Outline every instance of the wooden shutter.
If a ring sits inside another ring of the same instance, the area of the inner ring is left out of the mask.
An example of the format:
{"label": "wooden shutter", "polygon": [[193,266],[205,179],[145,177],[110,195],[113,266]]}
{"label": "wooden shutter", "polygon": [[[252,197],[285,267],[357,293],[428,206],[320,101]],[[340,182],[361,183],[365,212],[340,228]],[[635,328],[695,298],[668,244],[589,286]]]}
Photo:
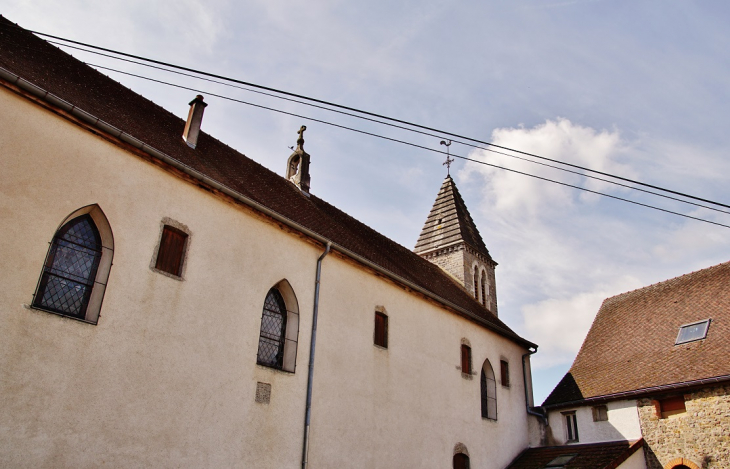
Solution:
{"label": "wooden shutter", "polygon": [[683,396],[677,396],[660,400],[661,408],[661,412],[681,411],[685,411],[686,410],[684,398]]}
{"label": "wooden shutter", "polygon": [[181,274],[184,250],[187,234],[175,228],[165,225],[163,231],[161,239],[155,268],[162,271],[169,273],[176,276],[180,276]]}
{"label": "wooden shutter", "polygon": [[500,361],[501,369],[501,382],[502,386],[509,387],[510,384],[509,379],[509,371],[508,362],[502,360]]}
{"label": "wooden shutter", "polygon": [[471,372],[471,350],[469,346],[462,344],[461,347],[461,369],[463,373],[470,374]]}
{"label": "wooden shutter", "polygon": [[375,316],[375,320],[374,341],[375,345],[381,346],[387,348],[388,344],[388,326],[387,328],[388,317],[384,314],[376,311]]}

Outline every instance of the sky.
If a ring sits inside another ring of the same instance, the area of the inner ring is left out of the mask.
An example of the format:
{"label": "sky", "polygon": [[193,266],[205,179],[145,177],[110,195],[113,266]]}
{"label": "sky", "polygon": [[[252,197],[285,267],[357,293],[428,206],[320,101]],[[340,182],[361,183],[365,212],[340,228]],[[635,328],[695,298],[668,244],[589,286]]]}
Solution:
{"label": "sky", "polygon": [[[0,0],[0,13],[25,28],[180,65],[384,115],[689,194],[730,205],[726,183],[730,167],[726,153],[730,143],[730,5],[723,1],[547,0],[418,1],[260,0],[94,1]],[[730,215],[557,170],[505,155],[453,142],[450,152],[476,161],[456,160],[450,171],[497,266],[497,295],[500,318],[519,334],[540,346],[532,361],[536,404],[541,403],[569,368],[604,298],[729,260],[730,229],[674,215],[478,163],[497,165],[730,226]],[[85,62],[192,88],[177,88],[113,71],[100,70],[184,119],[191,99],[200,91],[208,104],[202,125],[205,131],[281,175],[301,124],[307,125],[305,149],[311,154],[312,192],[412,250],[446,172],[440,141],[449,136],[416,134],[234,88],[64,48]],[[354,132],[315,119],[414,143],[432,151]],[[294,113],[296,117],[225,99],[214,94]]]}

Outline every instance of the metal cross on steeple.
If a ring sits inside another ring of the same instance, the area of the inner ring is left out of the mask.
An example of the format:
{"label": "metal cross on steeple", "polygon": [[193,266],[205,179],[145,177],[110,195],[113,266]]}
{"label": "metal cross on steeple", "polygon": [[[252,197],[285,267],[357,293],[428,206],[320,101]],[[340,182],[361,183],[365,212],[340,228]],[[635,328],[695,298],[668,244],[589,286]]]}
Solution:
{"label": "metal cross on steeple", "polygon": [[447,147],[447,157],[446,161],[442,164],[447,166],[447,175],[450,176],[450,166],[453,161],[455,161],[454,159],[450,157],[450,155],[449,148],[452,142],[451,140],[445,140],[447,141],[442,140],[439,144],[444,145]]}

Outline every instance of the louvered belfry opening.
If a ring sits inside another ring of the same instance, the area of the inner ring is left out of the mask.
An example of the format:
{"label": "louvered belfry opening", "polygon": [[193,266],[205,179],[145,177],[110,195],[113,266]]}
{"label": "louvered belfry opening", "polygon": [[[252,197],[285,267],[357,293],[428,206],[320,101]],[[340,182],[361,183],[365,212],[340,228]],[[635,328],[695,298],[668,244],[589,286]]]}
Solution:
{"label": "louvered belfry opening", "polygon": [[88,305],[102,253],[102,247],[100,235],[90,215],[82,215],[66,223],[54,236],[34,300],[34,306],[57,313],[83,319]]}
{"label": "louvered belfry opening", "polygon": [[283,364],[287,312],[286,305],[280,292],[275,288],[271,288],[266,297],[262,315],[257,361],[259,364],[280,369],[282,368]]}
{"label": "louvered belfry opening", "polygon": [[188,235],[183,231],[168,225],[164,225],[156,262],[155,268],[161,271],[166,272],[175,276],[180,277],[182,273],[183,260],[185,245]]}

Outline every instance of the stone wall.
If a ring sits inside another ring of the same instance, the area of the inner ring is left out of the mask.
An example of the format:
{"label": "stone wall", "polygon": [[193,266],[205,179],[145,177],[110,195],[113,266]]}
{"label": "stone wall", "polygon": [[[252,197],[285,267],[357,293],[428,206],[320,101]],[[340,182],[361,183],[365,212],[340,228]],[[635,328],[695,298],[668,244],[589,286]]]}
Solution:
{"label": "stone wall", "polygon": [[661,419],[657,411],[656,401],[647,398],[638,400],[638,409],[642,433],[646,443],[646,460],[648,469],[662,469],[673,466],[675,461],[684,459],[686,465],[690,467],[696,466],[705,469],[725,469],[730,467],[730,385],[705,388],[685,395],[686,412]]}

